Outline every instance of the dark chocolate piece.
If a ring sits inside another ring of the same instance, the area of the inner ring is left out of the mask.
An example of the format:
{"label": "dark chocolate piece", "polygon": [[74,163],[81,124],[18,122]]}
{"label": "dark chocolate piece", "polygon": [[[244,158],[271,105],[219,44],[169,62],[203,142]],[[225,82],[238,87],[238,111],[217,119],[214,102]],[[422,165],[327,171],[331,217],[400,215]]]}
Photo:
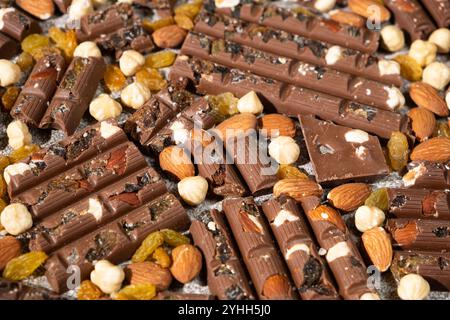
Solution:
{"label": "dark chocolate piece", "polygon": [[16,41],[1,33],[0,34],[0,58],[3,59],[10,59],[15,56],[18,53],[20,45]]}
{"label": "dark chocolate piece", "polygon": [[182,292],[164,291],[160,291],[153,300],[215,300],[215,297],[211,295],[204,294],[186,293]]}
{"label": "dark chocolate piece", "polygon": [[336,125],[326,121],[321,121],[316,119],[312,116],[299,116],[300,123],[312,165],[314,169],[317,182],[332,185],[353,181],[373,181],[390,173],[384,155],[377,137],[370,135],[363,131]]}
{"label": "dark chocolate piece", "polygon": [[447,164],[426,162],[410,162],[408,165],[408,172],[403,177],[403,182],[405,187],[417,188],[438,189],[446,189],[450,187],[449,175],[448,174],[449,169]]}
{"label": "dark chocolate piece", "polygon": [[16,282],[10,281],[4,279],[0,279],[0,300],[63,300],[61,297],[50,291],[46,289],[42,288],[34,287],[26,285],[20,282]]}
{"label": "dark chocolate piece", "polygon": [[278,244],[290,271],[294,282],[298,289],[301,298],[305,300],[334,300],[339,298],[330,275],[322,259],[319,255],[315,243],[311,236],[307,225],[297,206],[296,202],[291,198],[282,196],[263,203],[262,208],[266,217],[269,222]]}
{"label": "dark chocolate piece", "polygon": [[[252,196],[247,198],[228,198],[223,201],[223,209],[248,271],[255,287],[258,297],[265,300],[270,299],[287,300],[296,299],[297,297],[290,280],[284,263],[278,253],[265,221],[258,208],[254,202]],[[272,290],[272,285],[275,285],[278,290]]]}
{"label": "dark chocolate piece", "polygon": [[0,20],[0,31],[4,33],[14,39],[20,42],[27,36],[34,33],[40,33],[41,29],[37,21],[29,17],[23,13],[19,11],[14,8],[8,8],[3,10]]}
{"label": "dark chocolate piece", "polygon": [[446,27],[450,26],[450,2],[447,0],[421,0],[422,3],[434,19],[436,23],[439,27]]}
{"label": "dark chocolate piece", "polygon": [[190,228],[190,232],[194,240],[195,245],[199,247],[203,253],[205,259],[207,271],[207,281],[210,292],[221,300],[241,300],[254,299],[253,292],[249,285],[249,281],[237,251],[235,247],[228,228],[222,215],[219,211],[214,209],[202,213],[200,220],[193,221]]}

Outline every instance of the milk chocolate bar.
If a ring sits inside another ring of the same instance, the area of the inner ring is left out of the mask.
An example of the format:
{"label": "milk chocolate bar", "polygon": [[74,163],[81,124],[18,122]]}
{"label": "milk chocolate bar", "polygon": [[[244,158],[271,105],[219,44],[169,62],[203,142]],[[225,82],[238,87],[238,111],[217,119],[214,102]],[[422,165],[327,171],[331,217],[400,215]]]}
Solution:
{"label": "milk chocolate bar", "polygon": [[21,282],[15,282],[3,279],[0,279],[0,300],[63,300],[60,296],[54,293],[49,290],[42,288],[34,287],[26,285]]}
{"label": "milk chocolate bar", "polygon": [[9,59],[15,56],[19,50],[19,45],[16,41],[1,33],[0,34],[0,58],[3,59]]}
{"label": "milk chocolate bar", "polygon": [[450,26],[450,2],[447,0],[421,0],[421,2],[428,11],[435,21],[438,26],[444,28]]}
{"label": "milk chocolate bar", "polygon": [[262,208],[272,230],[292,276],[293,280],[297,287],[301,298],[305,300],[334,300],[339,298],[330,275],[317,250],[316,245],[310,234],[308,227],[294,200],[284,196],[264,202]]}
{"label": "milk chocolate bar", "polygon": [[[223,201],[223,209],[243,259],[254,285],[258,297],[265,300],[270,299],[287,300],[296,299],[297,297],[285,266],[277,251],[265,221],[258,208],[251,197],[246,198],[228,198]],[[272,290],[272,285],[280,289],[278,290]]]}
{"label": "milk chocolate bar", "polygon": [[195,245],[199,247],[203,253],[205,260],[207,271],[207,281],[210,292],[221,300],[246,300],[255,298],[249,284],[245,269],[242,264],[236,248],[231,237],[230,232],[221,213],[214,209],[202,213],[198,220],[193,221],[190,228],[190,232],[194,240]]}
{"label": "milk chocolate bar", "polygon": [[403,177],[403,182],[405,187],[417,188],[438,189],[446,189],[450,187],[449,175],[448,174],[449,169],[447,164],[426,162],[421,162],[413,161],[408,164],[408,172]]}
{"label": "milk chocolate bar", "polygon": [[23,13],[19,11],[14,8],[8,8],[3,10],[0,20],[0,31],[14,39],[20,42],[27,36],[34,33],[40,33],[41,29],[37,21],[29,17]]}
{"label": "milk chocolate bar", "polygon": [[390,173],[384,155],[377,137],[370,135],[363,131],[337,125],[324,121],[317,120],[312,116],[299,116],[300,123],[308,151],[311,162],[315,172],[316,181],[320,183],[325,183],[329,185],[334,185],[352,181],[373,181]]}

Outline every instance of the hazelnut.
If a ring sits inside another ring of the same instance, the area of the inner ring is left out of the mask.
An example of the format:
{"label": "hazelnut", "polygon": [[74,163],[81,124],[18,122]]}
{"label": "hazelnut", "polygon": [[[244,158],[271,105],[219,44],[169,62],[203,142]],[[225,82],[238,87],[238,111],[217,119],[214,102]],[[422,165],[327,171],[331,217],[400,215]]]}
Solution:
{"label": "hazelnut", "polygon": [[8,60],[4,59],[0,59],[0,86],[6,87],[7,86],[17,83],[20,79],[21,73],[21,71],[20,67]]}
{"label": "hazelnut", "polygon": [[5,207],[1,213],[0,218],[0,223],[9,234],[14,235],[18,235],[30,229],[33,224],[32,217],[26,206],[20,203],[14,203]]}
{"label": "hazelnut", "polygon": [[447,85],[450,81],[450,68],[446,64],[439,62],[433,62],[424,69],[423,73],[423,77],[422,81],[430,85],[438,90],[443,90]]}
{"label": "hazelnut", "polygon": [[18,175],[22,175],[27,171],[31,170],[31,168],[28,164],[19,162],[19,163],[12,164],[6,167],[3,174],[6,184],[9,185],[12,176]]}
{"label": "hazelnut", "polygon": [[271,140],[268,149],[269,155],[274,159],[280,164],[291,164],[295,162],[298,158],[300,154],[300,149],[299,147],[293,138],[286,136],[280,136]]}
{"label": "hazelnut", "polygon": [[397,290],[399,297],[403,300],[421,300],[425,299],[428,295],[430,291],[430,286],[428,282],[421,276],[416,274],[408,274],[403,276],[400,281]]}
{"label": "hazelnut", "polygon": [[391,87],[385,86],[384,88],[386,92],[387,90],[388,95],[388,99],[386,102],[388,106],[392,109],[398,108],[403,106],[405,103],[405,98],[400,90],[396,87]]}
{"label": "hazelnut", "polygon": [[355,226],[359,231],[364,232],[376,227],[378,227],[382,225],[385,219],[385,215],[383,211],[376,207],[366,206],[361,206],[356,210],[355,217]]}
{"label": "hazelnut", "polygon": [[69,20],[77,20],[90,13],[94,11],[93,5],[91,0],[72,0],[71,4],[68,9]]}
{"label": "hazelnut", "polygon": [[240,0],[215,0],[215,4],[216,8],[232,8],[236,6],[240,3]]}
{"label": "hazelnut", "polygon": [[379,72],[381,76],[388,75],[399,75],[400,73],[401,67],[400,69],[400,64],[395,61],[391,60],[383,60],[383,59],[378,61],[378,66]]}
{"label": "hazelnut", "polygon": [[138,52],[134,50],[126,50],[121,56],[119,61],[119,65],[121,70],[125,76],[133,76],[145,63],[145,59],[143,55]]}
{"label": "hazelnut", "polygon": [[364,293],[364,294],[360,296],[360,300],[380,300],[380,298],[378,294],[370,292],[366,293]]}
{"label": "hazelnut", "polygon": [[119,116],[122,112],[122,108],[121,104],[114,100],[107,94],[101,94],[93,100],[90,104],[89,109],[90,114],[98,121],[102,121],[111,118],[115,118]]}
{"label": "hazelnut", "polygon": [[336,4],[336,0],[316,0],[316,1],[314,4],[314,8],[321,12],[327,12],[334,8],[335,4]]}
{"label": "hazelnut", "polygon": [[138,109],[144,105],[146,101],[150,100],[151,94],[149,89],[145,86],[137,82],[135,82],[130,84],[122,90],[121,95],[121,100],[125,105],[134,109]]}
{"label": "hazelnut", "polygon": [[101,58],[102,56],[100,49],[98,47],[95,42],[90,41],[86,41],[81,43],[75,48],[74,55],[76,57],[80,57],[87,58],[92,57]]}
{"label": "hazelnut", "polygon": [[329,65],[333,65],[340,60],[343,56],[343,51],[342,47],[335,45],[333,46],[332,46],[327,50],[325,58],[327,64]]}
{"label": "hazelnut", "polygon": [[200,176],[196,176],[192,177],[187,177],[181,180],[178,184],[178,191],[183,200],[187,203],[191,205],[199,205],[205,200],[208,189],[208,183],[206,179]]}
{"label": "hazelnut", "polygon": [[348,131],[347,131],[344,136],[346,141],[350,143],[356,143],[361,144],[366,142],[369,141],[369,134],[366,132],[362,130],[358,129],[353,129]]}
{"label": "hazelnut", "polygon": [[103,293],[110,294],[116,292],[121,289],[122,283],[125,277],[125,274],[122,268],[113,264],[106,260],[99,260],[95,265],[95,269],[91,272],[90,277],[91,281],[101,289]]}
{"label": "hazelnut", "polygon": [[28,145],[32,142],[32,137],[30,133],[26,124],[19,120],[15,120],[8,125],[6,132],[7,132],[8,140],[9,145],[14,149],[18,149],[23,146]]}
{"label": "hazelnut", "polygon": [[415,59],[421,66],[425,66],[429,64],[435,60],[437,51],[437,48],[435,44],[427,41],[419,40],[415,40],[411,45],[408,55]]}
{"label": "hazelnut", "polygon": [[388,25],[384,27],[383,27],[380,33],[383,43],[384,47],[388,50],[392,52],[395,52],[401,50],[405,45],[405,40],[403,32],[398,26],[394,25]]}
{"label": "hazelnut", "polygon": [[262,112],[263,110],[263,106],[260,100],[257,95],[254,91],[250,91],[245,95],[238,100],[237,107],[240,113],[247,113],[258,114]]}
{"label": "hazelnut", "polygon": [[428,40],[428,41],[435,44],[439,53],[449,53],[450,51],[450,30],[447,28],[442,28],[435,30],[430,36]]}

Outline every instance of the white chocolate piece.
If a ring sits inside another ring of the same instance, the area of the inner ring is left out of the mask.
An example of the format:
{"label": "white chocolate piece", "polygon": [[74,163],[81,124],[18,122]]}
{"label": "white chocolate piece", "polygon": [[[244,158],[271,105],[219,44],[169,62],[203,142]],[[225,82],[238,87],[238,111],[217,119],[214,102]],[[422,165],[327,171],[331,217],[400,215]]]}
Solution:
{"label": "white chocolate piece", "polygon": [[384,89],[388,94],[388,99],[386,102],[388,106],[392,109],[395,109],[404,106],[405,102],[405,98],[400,90],[396,87],[391,87],[385,86]]}
{"label": "white chocolate piece", "polygon": [[297,251],[304,251],[308,256],[310,255],[310,251],[309,247],[305,244],[301,243],[302,244],[296,244],[288,248],[285,255],[285,259],[288,260],[293,253]]}
{"label": "white chocolate piece", "polygon": [[20,203],[14,203],[5,207],[1,213],[0,220],[1,224],[9,234],[16,236],[30,229],[33,224],[32,217],[26,206]]}
{"label": "white chocolate piece", "polygon": [[102,121],[100,125],[100,133],[102,138],[107,139],[109,138],[115,134],[121,131],[121,129],[120,128],[105,121]]}
{"label": "white chocolate piece", "polygon": [[369,134],[366,132],[362,130],[358,129],[353,129],[348,131],[347,131],[344,136],[346,141],[350,143],[356,143],[361,144],[366,142],[369,141]]}

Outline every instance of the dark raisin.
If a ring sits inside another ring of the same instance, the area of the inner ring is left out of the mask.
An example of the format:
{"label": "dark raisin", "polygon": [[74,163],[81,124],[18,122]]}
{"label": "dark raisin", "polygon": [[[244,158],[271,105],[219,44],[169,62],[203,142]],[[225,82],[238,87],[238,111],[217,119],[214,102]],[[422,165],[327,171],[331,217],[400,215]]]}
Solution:
{"label": "dark raisin", "polygon": [[85,259],[91,263],[95,261],[100,260],[108,256],[114,248],[117,242],[117,234],[113,231],[109,230],[105,230],[96,235],[94,239],[95,247],[89,249],[85,257]]}
{"label": "dark raisin", "polygon": [[450,236],[450,229],[447,227],[438,227],[432,231],[435,236],[439,238],[443,238],[448,237]]}
{"label": "dark raisin", "polygon": [[247,299],[247,297],[242,289],[237,285],[232,285],[226,289],[225,294],[229,300],[242,300]]}
{"label": "dark raisin", "polygon": [[398,195],[393,199],[391,203],[391,207],[396,208],[402,207],[406,202],[406,200],[407,200],[405,195]]}
{"label": "dark raisin", "polygon": [[304,290],[309,288],[313,286],[319,282],[323,271],[321,263],[316,259],[314,257],[310,257],[309,259],[304,266],[303,270],[304,276],[304,282],[300,290]]}

